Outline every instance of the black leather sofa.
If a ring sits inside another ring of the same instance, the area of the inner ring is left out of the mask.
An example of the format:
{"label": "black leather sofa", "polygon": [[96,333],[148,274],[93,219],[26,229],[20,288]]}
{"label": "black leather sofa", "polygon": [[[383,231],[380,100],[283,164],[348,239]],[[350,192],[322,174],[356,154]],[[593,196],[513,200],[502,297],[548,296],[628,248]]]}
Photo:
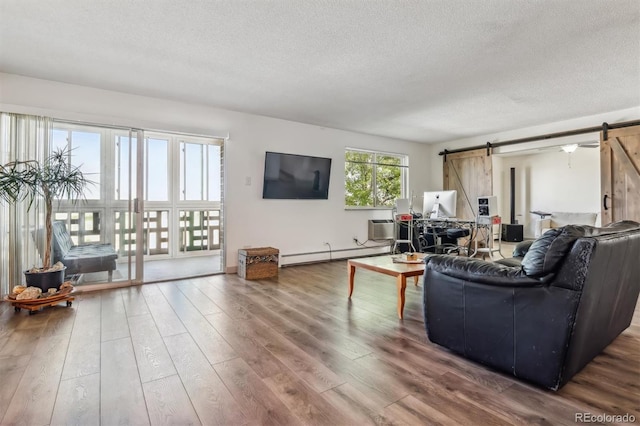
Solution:
{"label": "black leather sofa", "polygon": [[558,390],[630,325],[640,290],[640,223],[623,221],[600,228],[572,225],[550,230],[532,243],[520,263],[512,266],[475,259],[442,255],[426,257],[423,300],[426,332],[430,340],[468,358],[544,387]]}

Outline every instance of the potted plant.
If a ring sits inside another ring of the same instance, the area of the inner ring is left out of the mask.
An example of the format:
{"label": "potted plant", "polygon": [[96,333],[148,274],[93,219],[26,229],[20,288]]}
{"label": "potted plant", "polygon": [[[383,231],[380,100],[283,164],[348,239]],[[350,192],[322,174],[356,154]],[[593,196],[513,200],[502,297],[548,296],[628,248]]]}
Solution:
{"label": "potted plant", "polygon": [[71,166],[68,161],[70,151],[61,148],[55,150],[41,162],[36,160],[13,161],[0,166],[0,199],[10,204],[22,201],[27,202],[27,212],[31,209],[37,201],[43,201],[45,209],[45,237],[42,264],[41,268],[33,268],[25,272],[26,284],[40,287],[44,292],[52,287],[59,288],[64,281],[64,268],[52,268],[51,261],[53,200],[67,198],[74,203],[83,198],[83,191],[90,182],[78,167]]}

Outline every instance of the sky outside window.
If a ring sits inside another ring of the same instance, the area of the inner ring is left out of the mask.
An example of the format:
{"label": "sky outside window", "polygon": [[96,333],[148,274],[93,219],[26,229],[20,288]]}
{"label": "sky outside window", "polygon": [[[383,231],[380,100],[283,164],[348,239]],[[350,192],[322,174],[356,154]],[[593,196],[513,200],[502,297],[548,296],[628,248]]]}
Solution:
{"label": "sky outside window", "polygon": [[70,161],[72,166],[78,167],[93,184],[89,184],[84,191],[84,195],[86,199],[100,199],[101,167],[101,137],[100,133],[77,131],[69,131],[58,129],[54,129],[52,133],[52,145],[53,149],[64,149],[70,151]]}
{"label": "sky outside window", "polygon": [[168,168],[168,140],[147,138],[147,151],[146,168],[147,176],[146,195],[145,199],[149,201],[168,201],[169,197],[168,180],[169,169]]}

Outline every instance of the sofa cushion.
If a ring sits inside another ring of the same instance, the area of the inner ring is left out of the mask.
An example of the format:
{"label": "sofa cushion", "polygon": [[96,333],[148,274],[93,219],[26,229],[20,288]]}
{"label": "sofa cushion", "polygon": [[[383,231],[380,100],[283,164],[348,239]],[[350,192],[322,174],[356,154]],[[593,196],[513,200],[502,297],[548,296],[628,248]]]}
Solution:
{"label": "sofa cushion", "polygon": [[109,270],[115,269],[115,262],[118,256],[111,244],[103,244],[98,243],[94,244],[85,244],[78,246],[74,246],[65,257],[62,261],[64,265],[68,268],[67,274],[91,272]]}
{"label": "sofa cushion", "polygon": [[494,263],[510,267],[521,267],[522,258],[515,258],[511,257],[513,258],[506,258],[495,260]]}
{"label": "sofa cushion", "polygon": [[569,225],[564,227],[549,230],[531,244],[531,246],[522,260],[522,268],[526,275],[530,277],[542,277],[555,272],[564,258],[570,250],[576,240],[585,234],[585,228],[580,226]]}
{"label": "sofa cushion", "polygon": [[530,248],[532,244],[535,241],[531,240],[527,240],[525,241],[519,242],[515,247],[512,253],[512,257],[517,258],[521,261],[524,257]]}

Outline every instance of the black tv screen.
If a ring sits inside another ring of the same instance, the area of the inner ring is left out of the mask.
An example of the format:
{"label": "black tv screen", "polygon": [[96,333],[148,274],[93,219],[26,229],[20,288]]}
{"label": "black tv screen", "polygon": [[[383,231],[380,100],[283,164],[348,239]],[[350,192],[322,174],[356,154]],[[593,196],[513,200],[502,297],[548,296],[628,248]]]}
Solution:
{"label": "black tv screen", "polygon": [[331,159],[327,158],[272,152],[266,152],[263,188],[263,199],[328,199],[328,193],[331,165]]}

